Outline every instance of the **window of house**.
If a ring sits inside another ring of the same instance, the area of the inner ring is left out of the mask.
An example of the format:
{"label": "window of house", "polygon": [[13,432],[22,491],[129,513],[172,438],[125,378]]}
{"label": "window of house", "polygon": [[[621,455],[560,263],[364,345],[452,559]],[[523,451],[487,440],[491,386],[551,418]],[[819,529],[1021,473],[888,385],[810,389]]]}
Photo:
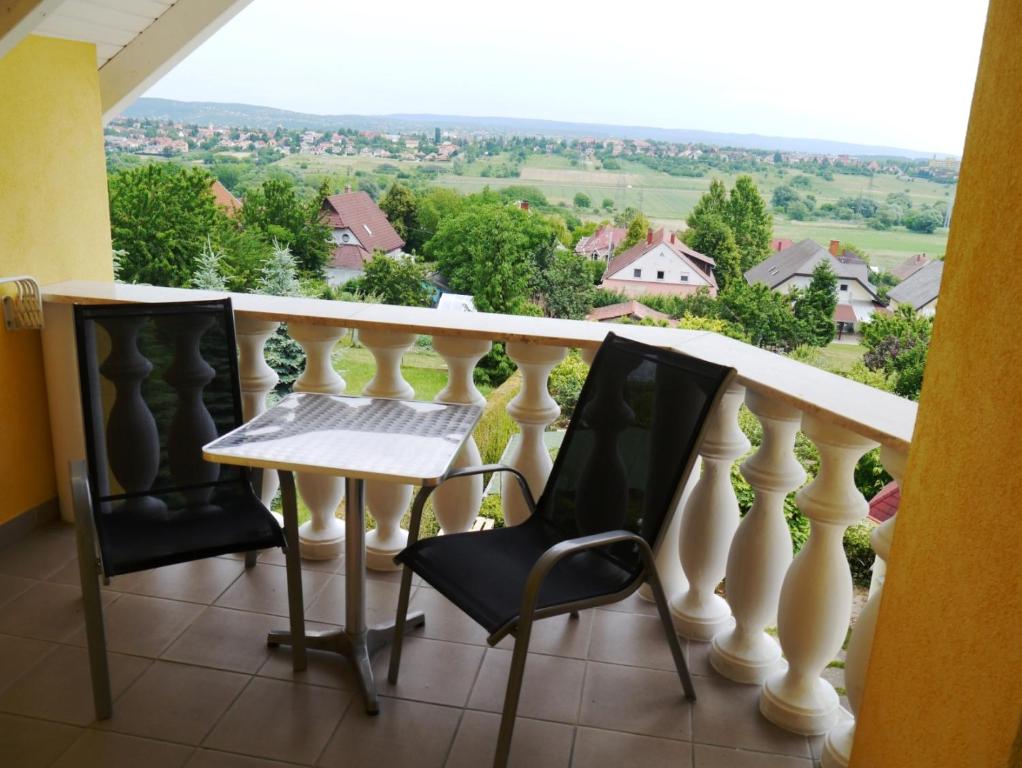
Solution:
{"label": "window of house", "polygon": [[634,270],[633,268],[633,277],[636,278],[640,278],[643,271],[639,268],[635,268]]}
{"label": "window of house", "polygon": [[687,274],[681,274],[680,277],[680,281],[683,282],[688,282],[689,280],[689,275]]}
{"label": "window of house", "polygon": [[848,284],[840,284],[839,289],[840,287],[840,291],[847,291],[848,289]]}
{"label": "window of house", "polygon": [[657,271],[657,279],[662,281],[665,277],[665,272],[663,271]]}
{"label": "window of house", "polygon": [[342,241],[346,243],[350,241],[350,236],[348,233],[344,233],[341,237]]}

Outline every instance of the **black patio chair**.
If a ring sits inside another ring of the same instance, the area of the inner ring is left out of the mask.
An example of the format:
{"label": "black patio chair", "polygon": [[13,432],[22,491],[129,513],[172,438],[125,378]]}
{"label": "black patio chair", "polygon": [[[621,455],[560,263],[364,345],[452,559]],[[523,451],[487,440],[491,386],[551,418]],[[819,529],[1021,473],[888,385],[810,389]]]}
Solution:
{"label": "black patio chair", "polygon": [[75,306],[74,314],[87,460],[70,463],[79,565],[97,720],[111,717],[112,709],[99,579],[230,553],[246,553],[246,567],[253,567],[258,550],[286,545],[281,527],[255,494],[247,470],[204,461],[201,446],[242,424],[241,405],[233,317],[230,299],[195,302]]}
{"label": "black patio chair", "polygon": [[422,488],[414,503],[409,529],[409,546],[394,559],[404,565],[389,673],[391,685],[397,682],[412,571],[418,574],[488,631],[490,646],[512,633],[515,642],[494,764],[502,768],[507,762],[533,621],[619,601],[649,582],[686,697],[694,701],[695,693],[655,568],[653,553],[665,529],[664,523],[692,469],[706,419],[734,374],[733,370],[608,334],[594,361],[539,502],[534,502],[524,477],[511,467],[492,465],[451,471],[445,479],[498,471],[512,473],[533,514],[516,527],[417,539],[423,506],[433,488]]}

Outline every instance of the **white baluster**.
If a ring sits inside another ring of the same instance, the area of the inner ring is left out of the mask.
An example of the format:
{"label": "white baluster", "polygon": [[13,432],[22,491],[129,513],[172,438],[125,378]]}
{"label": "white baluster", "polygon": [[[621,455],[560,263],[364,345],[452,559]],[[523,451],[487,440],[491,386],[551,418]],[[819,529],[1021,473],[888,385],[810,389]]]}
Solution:
{"label": "white baluster", "polygon": [[877,444],[815,415],[806,414],[803,419],[803,430],[820,452],[820,468],[816,479],[797,493],[797,500],[801,511],[811,522],[810,534],[804,547],[793,561],[783,582],[778,611],[778,629],[781,646],[788,661],[788,669],[767,678],[760,699],[760,711],[775,724],[792,732],[810,735],[827,733],[837,722],[839,705],[836,691],[819,676],[841,648],[849,622],[852,600],[852,581],[842,542],[845,529],[865,516],[869,506],[854,484],[854,471],[858,459]]}
{"label": "white baluster", "polygon": [[[266,398],[278,382],[279,378],[275,371],[266,363],[264,352],[266,342],[276,331],[279,326],[277,321],[252,318],[242,315],[235,315],[237,345],[239,349],[239,372],[243,417],[246,422],[266,410]],[[264,505],[269,506],[275,496],[278,486],[277,472],[264,471],[259,495]]]}
{"label": "white baluster", "polygon": [[781,647],[763,630],[775,623],[782,582],[792,559],[792,541],[784,514],[785,496],[804,482],[805,473],[793,454],[794,439],[801,423],[801,411],[750,389],[746,397],[746,404],[762,423],[763,437],[759,449],[741,465],[741,472],[755,491],[755,501],[741,522],[733,539],[728,557],[726,575],[727,598],[736,622],[736,626],[713,637],[710,655],[711,665],[722,675],[738,682],[760,684],[781,666]]}
{"label": "white baluster", "polygon": [[[407,545],[407,531],[399,526],[401,518],[409,506],[412,490],[410,485],[367,480],[365,495],[367,505],[376,522],[376,527],[366,535],[366,566],[375,570],[392,571],[401,568],[393,562],[393,557]],[[359,341],[373,353],[376,364],[374,377],[363,390],[363,394],[376,397],[407,398],[414,396],[414,390],[402,375],[400,366],[402,357],[415,341],[416,336],[412,333],[372,330],[359,330]]]}
{"label": "white baluster", "polygon": [[[857,621],[848,644],[844,674],[847,696],[853,717],[857,717],[862,700],[866,674],[882,596],[883,583],[881,578],[870,596]],[[842,720],[827,734],[822,753],[822,768],[846,768],[850,762],[855,730],[855,720]],[[884,567],[889,557],[897,516],[893,516],[871,532],[871,540],[876,556],[874,571]],[[881,459],[886,469],[900,485],[907,457],[905,452],[883,446],[881,450]]]}
{"label": "white baluster", "polygon": [[[538,497],[543,489],[552,467],[552,461],[543,439],[544,430],[560,413],[560,408],[549,394],[547,384],[550,372],[565,356],[566,348],[518,342],[507,342],[506,353],[517,365],[521,373],[522,384],[519,393],[507,406],[507,411],[520,427],[521,437],[509,463],[524,475],[534,497]],[[505,522],[508,526],[522,523],[530,514],[517,489],[511,487],[511,481],[505,476],[502,480],[502,505]]]}
{"label": "white baluster", "polygon": [[[448,370],[448,384],[434,399],[438,402],[485,405],[486,400],[473,383],[473,372],[477,361],[491,350],[492,343],[487,340],[436,336],[433,340],[433,348],[445,359]],[[469,530],[479,510],[483,489],[483,477],[479,475],[452,480],[439,486],[432,496],[433,509],[444,533],[461,532]],[[455,458],[452,467],[457,468],[477,465],[482,462],[475,439],[470,436]]]}
{"label": "white baluster", "polygon": [[671,608],[675,627],[679,634],[696,641],[709,641],[716,633],[729,625],[731,618],[728,603],[713,592],[725,575],[729,547],[739,522],[739,508],[730,476],[732,463],[749,449],[750,443],[738,427],[737,414],[745,394],[745,388],[733,383],[728,388],[715,411],[709,415],[707,428],[699,451],[702,458],[702,472],[685,506],[681,527],[680,558],[690,588],[673,599]]}
{"label": "white baluster", "polygon": [[[344,494],[344,478],[316,474],[298,473],[296,479],[299,492],[310,512],[310,520],[298,528],[301,553],[304,558],[316,560],[337,558],[342,553],[345,534],[344,524],[335,516]],[[333,369],[332,352],[344,332],[341,327],[290,323],[288,329],[290,336],[302,346],[306,356],[305,368],[295,383],[294,391],[311,393],[342,394],[346,386],[344,379]]]}

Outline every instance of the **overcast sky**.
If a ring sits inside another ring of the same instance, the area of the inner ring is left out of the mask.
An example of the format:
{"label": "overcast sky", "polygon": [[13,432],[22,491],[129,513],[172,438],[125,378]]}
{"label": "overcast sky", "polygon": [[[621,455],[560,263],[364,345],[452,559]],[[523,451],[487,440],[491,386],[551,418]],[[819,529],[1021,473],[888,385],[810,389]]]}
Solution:
{"label": "overcast sky", "polygon": [[183,100],[239,102],[316,113],[343,114],[423,113],[534,118],[819,138],[961,154],[987,7],[985,0],[936,3],[929,0],[773,0],[737,0],[589,2],[518,0],[496,3],[473,0],[355,2],[316,0],[256,0],[145,94]]}

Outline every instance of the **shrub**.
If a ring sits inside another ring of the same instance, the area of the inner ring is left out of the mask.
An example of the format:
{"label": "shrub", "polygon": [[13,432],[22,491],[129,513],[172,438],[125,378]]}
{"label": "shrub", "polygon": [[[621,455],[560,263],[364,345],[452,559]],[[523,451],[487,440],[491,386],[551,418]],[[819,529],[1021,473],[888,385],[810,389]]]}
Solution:
{"label": "shrub", "polygon": [[558,426],[566,425],[573,413],[586,378],[588,374],[589,368],[576,350],[571,350],[564,360],[551,371],[549,383],[549,390],[551,395],[561,408],[561,415],[557,421]]}
{"label": "shrub", "polygon": [[491,393],[475,431],[474,436],[484,464],[497,463],[512,435],[518,431],[517,425],[507,412],[506,407],[520,389],[520,375],[516,373]]}
{"label": "shrub", "polygon": [[853,582],[859,586],[868,587],[872,577],[871,571],[875,556],[870,543],[870,534],[874,526],[869,523],[863,522],[849,527],[845,532],[843,542],[846,555],[851,570]]}

